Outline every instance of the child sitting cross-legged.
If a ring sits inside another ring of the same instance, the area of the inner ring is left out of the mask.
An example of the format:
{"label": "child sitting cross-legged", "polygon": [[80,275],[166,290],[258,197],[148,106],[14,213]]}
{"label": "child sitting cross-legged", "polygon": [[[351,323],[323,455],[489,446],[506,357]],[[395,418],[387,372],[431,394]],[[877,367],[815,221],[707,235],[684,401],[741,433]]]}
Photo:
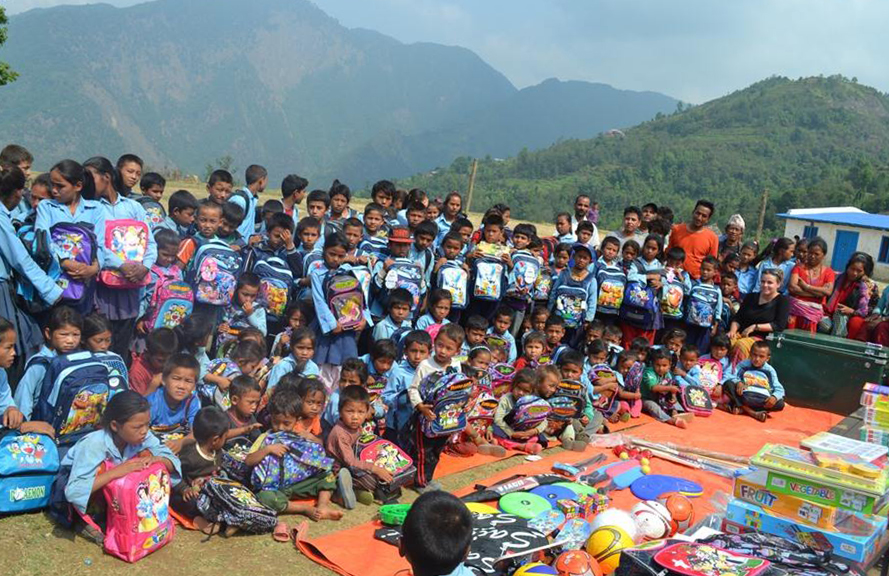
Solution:
{"label": "child sitting cross-legged", "polygon": [[536,395],[538,380],[537,373],[531,369],[525,369],[516,373],[511,384],[511,390],[500,398],[494,417],[494,434],[496,442],[508,449],[518,450],[532,455],[541,453],[543,448],[538,439],[539,435],[544,433],[547,427],[547,420],[543,419],[534,427],[524,430],[518,430],[513,427],[516,423],[513,418],[517,402],[523,397]]}
{"label": "child sitting cross-legged", "polygon": [[672,424],[680,428],[687,428],[688,421],[694,418],[693,414],[685,413],[677,395],[682,391],[674,382],[670,367],[671,363],[669,353],[665,348],[654,348],[649,355],[651,366],[644,370],[641,385],[644,412],[662,422]]}
{"label": "child sitting cross-legged", "polygon": [[[263,489],[258,491],[257,498],[261,503],[279,513],[296,514],[304,515],[313,520],[341,520],[343,513],[330,507],[331,499],[337,487],[336,477],[330,471],[323,471],[317,474],[291,485],[280,486],[276,489]],[[297,390],[289,386],[283,386],[271,395],[268,406],[271,418],[271,431],[261,435],[253,445],[244,463],[251,468],[257,466],[268,456],[283,458],[289,452],[287,446],[279,443],[266,444],[265,440],[270,432],[287,432],[296,433],[297,424],[302,414],[302,403]],[[290,499],[317,497],[317,503],[313,505]]]}
{"label": "child sitting cross-legged", "polygon": [[[585,414],[580,417],[561,421],[555,419],[551,416],[548,420],[545,432],[546,438],[551,441],[557,439],[561,442],[562,447],[570,451],[584,452],[589,441],[589,434],[585,434],[584,430],[590,419]],[[539,379],[536,394],[547,401],[557,393],[561,380],[561,372],[556,366],[546,365],[538,368],[537,372]],[[579,434],[581,438],[577,439]]]}
{"label": "child sitting cross-legged", "polygon": [[469,552],[472,536],[473,517],[463,502],[452,494],[445,492],[433,492],[421,496],[413,503],[402,526],[402,536],[399,546],[399,553],[408,561],[415,576],[472,576],[475,572],[464,564]]}
{"label": "child sitting cross-legged", "polygon": [[[340,392],[338,408],[339,418],[327,437],[325,444],[328,454],[336,460],[335,468],[341,470],[340,476],[344,478],[348,475],[355,490],[349,490],[347,485],[343,487],[344,508],[353,510],[357,500],[369,505],[373,500],[373,495],[380,483],[392,483],[393,475],[384,468],[361,460],[356,455],[356,446],[362,434],[363,425],[372,412],[369,393],[363,387],[354,385],[343,388]],[[350,469],[369,473],[352,476]]]}
{"label": "child sitting cross-legged", "polygon": [[689,385],[700,386],[700,368],[698,364],[699,356],[698,348],[692,344],[685,344],[682,348],[679,355],[679,361],[674,371],[674,377],[679,386],[683,388]]}
{"label": "child sitting cross-legged", "polygon": [[330,394],[322,415],[322,425],[323,435],[326,436],[339,419],[339,399],[341,390],[349,386],[359,386],[363,388],[367,387],[369,376],[368,366],[358,358],[348,358],[342,363],[339,381],[337,386]]}
{"label": "child sitting cross-legged", "polygon": [[785,405],[784,398],[784,389],[775,370],[768,362],[770,358],[770,348],[767,341],[758,341],[752,346],[749,358],[737,365],[735,376],[725,382],[723,389],[729,400],[728,405],[729,410],[735,414],[746,414],[762,422],[767,420],[769,413],[783,410]]}

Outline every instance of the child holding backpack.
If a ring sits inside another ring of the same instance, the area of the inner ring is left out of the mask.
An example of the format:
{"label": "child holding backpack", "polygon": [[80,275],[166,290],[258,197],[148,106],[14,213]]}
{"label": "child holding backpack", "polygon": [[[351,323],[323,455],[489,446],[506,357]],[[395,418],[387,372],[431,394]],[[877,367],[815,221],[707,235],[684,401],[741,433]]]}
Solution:
{"label": "child holding backpack", "polygon": [[15,359],[15,349],[16,335],[15,326],[5,318],[0,317],[0,433],[5,429],[14,429],[24,433],[32,432],[53,435],[53,428],[44,422],[27,422],[21,411],[16,407],[10,387],[6,371],[11,367]]}
{"label": "child holding backpack", "polygon": [[176,255],[180,241],[175,232],[167,229],[159,229],[154,236],[157,246],[157,258],[151,269],[151,282],[144,288],[140,308],[142,317],[135,328],[138,334],[145,335],[160,327],[175,328],[193,309],[194,298],[191,286],[185,283],[181,268],[176,265]]}
{"label": "child holding backpack", "polygon": [[210,362],[206,374],[202,377],[199,389],[199,395],[204,405],[214,405],[223,410],[228,410],[231,406],[229,391],[233,379],[243,374],[252,377],[265,359],[265,351],[261,345],[251,340],[244,340],[236,344],[227,357],[217,359]]}
{"label": "child holding backpack", "polygon": [[414,378],[418,366],[429,357],[432,346],[432,339],[426,331],[416,330],[406,334],[403,340],[403,358],[393,368],[388,384],[382,393],[381,398],[386,407],[386,430],[384,437],[388,440],[395,442],[402,434],[407,425],[413,410],[408,395],[408,390]]}
{"label": "child holding backpack", "polygon": [[535,398],[538,382],[538,377],[536,371],[529,369],[525,369],[515,374],[512,382],[510,391],[500,398],[494,417],[494,440],[504,448],[517,450],[534,455],[538,454],[543,450],[543,446],[539,443],[538,437],[546,431],[547,425],[547,420],[545,416],[533,427],[527,427],[521,420],[522,416],[515,411],[517,404],[523,397]]}
{"label": "child holding backpack", "polygon": [[636,337],[644,337],[650,344],[654,344],[656,333],[663,325],[659,296],[663,283],[663,265],[661,261],[664,245],[663,237],[657,234],[649,234],[643,244],[641,254],[627,274],[627,286],[620,312],[624,348],[628,348]]}
{"label": "child holding backpack", "polygon": [[187,354],[180,353],[169,358],[164,367],[163,376],[163,385],[147,398],[150,406],[150,425],[152,432],[160,437],[173,453],[178,454],[185,440],[193,440],[192,430],[194,419],[200,408],[200,402],[195,391],[200,366],[195,358]]}
{"label": "child holding backpack", "polygon": [[598,296],[598,287],[594,271],[589,268],[592,262],[592,251],[586,244],[575,244],[573,248],[573,267],[562,271],[555,280],[550,294],[549,307],[552,313],[565,319],[566,339],[570,346],[577,344],[583,336],[583,325],[595,319]]}

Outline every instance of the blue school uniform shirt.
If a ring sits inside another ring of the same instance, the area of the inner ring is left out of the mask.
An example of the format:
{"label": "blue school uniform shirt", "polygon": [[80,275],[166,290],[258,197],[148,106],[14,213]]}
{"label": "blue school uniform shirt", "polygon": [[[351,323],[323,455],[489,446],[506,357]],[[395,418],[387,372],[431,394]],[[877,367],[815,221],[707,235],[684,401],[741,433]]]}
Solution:
{"label": "blue school uniform shirt", "polygon": [[33,260],[18,237],[12,222],[13,217],[9,210],[0,202],[0,281],[7,282],[11,280],[13,270],[29,280],[44,301],[51,304],[56,302],[62,294],[62,290]]}
{"label": "blue school uniform shirt", "polygon": [[[311,293],[317,320],[322,333],[325,334],[332,332],[337,326],[337,322],[324,296],[325,281],[331,271],[322,260],[317,265],[306,271],[310,279]],[[369,312],[366,308],[364,311],[364,317],[369,327],[374,326]]]}
{"label": "blue school uniform shirt", "polygon": [[[130,219],[148,223],[148,216],[143,206],[137,201],[118,195],[117,202],[112,204],[105,198],[101,198],[98,202],[104,211],[105,222],[115,220]],[[157,247],[154,234],[149,232],[147,248],[143,258],[142,265],[149,269],[154,265],[157,255]],[[120,267],[125,261],[106,248],[104,258],[101,262],[103,269]],[[101,237],[97,234],[97,240],[100,246],[104,246],[104,231]]]}
{"label": "blue school uniform shirt", "polygon": [[[16,406],[8,380],[7,374],[5,370],[0,370],[0,417],[11,407]],[[2,424],[2,418],[0,418],[0,430],[4,428]]]}
{"label": "blue school uniform shirt", "polygon": [[691,385],[700,386],[700,375],[701,369],[697,366],[695,366],[684,375],[674,374],[674,379],[681,388]]}
{"label": "blue school uniform shirt", "polygon": [[[291,354],[278,362],[272,369],[269,374],[267,393],[271,392],[281,379],[285,375],[294,371],[297,367],[297,361]],[[313,360],[308,360],[303,370],[300,374],[305,377],[315,376],[316,377],[320,376],[320,370],[317,364]]]}
{"label": "blue school uniform shirt", "polygon": [[61,462],[62,467],[68,466],[72,469],[65,489],[65,496],[68,502],[75,506],[80,512],[85,513],[99,468],[107,460],[116,465],[126,462],[145,450],[149,450],[153,456],[167,459],[175,466],[170,478],[173,486],[181,481],[181,467],[179,459],[153,434],[149,432],[144,441],[138,445],[126,445],[122,453],[115,444],[112,434],[105,430],[98,430],[83,437],[69,450]]}
{"label": "blue school uniform shirt", "polygon": [[171,426],[187,422],[189,428],[193,425],[194,419],[201,407],[201,403],[196,391],[192,393],[191,397],[184,400],[175,408],[171,408],[168,404],[165,398],[163,385],[147,397],[150,407],[151,418],[150,426]]}
{"label": "blue school uniform shirt", "polygon": [[438,324],[445,325],[451,322],[446,318],[440,323],[435,321],[431,314],[427,313],[419,318],[416,323],[416,330],[425,330],[431,326]]}
{"label": "blue school uniform shirt", "polygon": [[386,415],[386,428],[397,431],[401,431],[406,427],[414,410],[409,399],[408,390],[416,373],[416,367],[412,366],[408,360],[404,359],[393,367],[388,383],[381,396],[383,402],[388,408]]}
{"label": "blue school uniform shirt", "polygon": [[26,369],[18,384],[15,393],[15,404],[23,414],[26,420],[30,420],[39,398],[47,367],[46,363],[40,362],[34,362],[33,359],[39,357],[50,359],[57,357],[57,353],[44,345],[29,361]]}
{"label": "blue school uniform shirt", "polygon": [[182,239],[186,238],[189,234],[192,225],[186,226],[182,226],[178,224],[168,215],[164,220],[157,224],[155,228],[155,232],[161,228],[170,230],[178,234],[181,240]]}
{"label": "blue school uniform shirt", "polygon": [[[68,206],[51,199],[41,201],[38,205],[35,229],[48,231],[55,225],[61,223],[87,223],[92,225],[97,241],[97,260],[100,266],[105,266],[106,250],[104,245],[106,213],[101,204],[97,201],[89,200],[81,198],[76,207],[73,216]],[[57,256],[67,257],[66,253],[61,255],[59,249],[52,243],[51,248]],[[115,257],[111,262],[120,261]]]}
{"label": "blue school uniform shirt", "polygon": [[509,349],[507,363],[513,364],[517,358],[517,348],[515,338],[509,331],[502,333],[495,333],[493,325],[487,330],[487,334],[492,334],[500,338],[502,338],[509,344]]}
{"label": "blue school uniform shirt", "polygon": [[384,319],[377,323],[373,331],[373,336],[374,340],[389,339],[399,330],[405,329],[410,330],[412,326],[410,319],[407,319],[402,322],[400,326],[396,325],[391,316],[387,315]]}
{"label": "blue school uniform shirt", "polygon": [[239,190],[246,195],[247,199],[236,193],[232,194],[229,201],[239,206],[244,210],[245,216],[241,224],[238,228],[238,234],[246,241],[251,235],[255,234],[255,216],[258,199],[249,188],[245,187]]}
{"label": "blue school uniform shirt", "polygon": [[[438,246],[440,245],[443,239],[451,230],[452,222],[448,222],[443,212],[433,221],[438,227],[438,234],[435,240],[435,245]],[[456,219],[453,221],[456,222]]]}
{"label": "blue school uniform shirt", "polygon": [[743,271],[739,269],[735,272],[738,282],[738,290],[742,300],[745,295],[754,291],[754,288],[757,284],[757,280],[758,276],[756,267],[748,266],[747,270]]}
{"label": "blue school uniform shirt", "polygon": [[572,233],[560,235],[556,235],[556,240],[560,245],[560,243],[573,244],[577,242],[577,238],[576,234]]}
{"label": "blue school uniform shirt", "polygon": [[425,281],[424,293],[431,284],[431,277],[435,262],[435,255],[431,247],[423,250],[418,250],[414,244],[411,244],[408,256],[409,259],[419,265],[423,270],[423,274]]}

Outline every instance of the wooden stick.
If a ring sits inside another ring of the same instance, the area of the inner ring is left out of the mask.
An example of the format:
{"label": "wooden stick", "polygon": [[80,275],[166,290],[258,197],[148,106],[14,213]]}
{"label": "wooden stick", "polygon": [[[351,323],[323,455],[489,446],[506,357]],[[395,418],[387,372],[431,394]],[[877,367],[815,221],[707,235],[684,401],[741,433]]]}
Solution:
{"label": "wooden stick", "polygon": [[683,452],[707,457],[716,460],[736,463],[745,466],[749,466],[749,458],[741,457],[729,454],[704,449],[693,446],[685,446],[667,442],[665,443],[657,443],[635,438],[631,438],[632,442],[643,447],[651,448],[664,449],[664,448],[681,453]]}

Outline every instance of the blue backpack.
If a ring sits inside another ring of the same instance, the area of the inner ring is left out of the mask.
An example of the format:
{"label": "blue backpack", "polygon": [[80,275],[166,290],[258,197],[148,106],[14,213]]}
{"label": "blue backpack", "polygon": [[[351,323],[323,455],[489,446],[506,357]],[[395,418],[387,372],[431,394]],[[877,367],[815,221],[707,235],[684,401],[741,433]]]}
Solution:
{"label": "blue backpack", "polygon": [[17,431],[11,430],[0,438],[0,513],[13,513],[44,508],[49,504],[51,489],[59,470],[60,460],[57,446],[51,437],[36,433],[22,434]]}
{"label": "blue backpack", "polygon": [[386,272],[381,289],[381,295],[384,302],[388,302],[388,294],[393,290],[400,288],[406,289],[411,294],[412,298],[411,311],[414,312],[418,309],[423,291],[423,271],[420,265],[409,259],[405,258],[397,258]]}
{"label": "blue backpack", "polygon": [[445,290],[451,294],[452,300],[452,309],[457,310],[464,310],[468,305],[468,291],[469,275],[459,262],[453,261],[448,261],[439,268],[436,283],[439,289]]}
{"label": "blue backpack", "polygon": [[195,253],[186,280],[193,286],[195,302],[219,306],[231,303],[234,296],[241,265],[241,259],[237,252],[223,241],[214,238],[200,246]]}
{"label": "blue backpack", "polygon": [[309,441],[291,432],[277,432],[268,434],[262,443],[263,447],[275,444],[284,444],[288,450],[284,457],[280,458],[273,455],[266,456],[253,470],[251,476],[252,485],[257,491],[268,490],[279,490],[289,487],[318,474],[332,469],[335,460],[328,457],[321,445]]}
{"label": "blue backpack", "polygon": [[89,352],[77,352],[52,358],[49,362],[32,419],[50,423],[54,427],[56,439],[59,445],[72,445],[81,437],[101,427],[101,416],[108,401],[113,394],[123,388],[123,383],[117,378],[113,378],[106,363],[111,360],[105,358],[105,363]]}
{"label": "blue backpack", "polygon": [[717,309],[721,295],[720,288],[711,284],[704,284],[698,281],[693,286],[689,294],[686,315],[686,322],[691,325],[709,328],[720,319],[717,317],[722,313],[722,309]]}
{"label": "blue backpack", "polygon": [[[58,280],[61,274],[61,268],[50,249],[50,238],[46,231],[37,229],[33,224],[26,223],[19,228],[18,236],[28,253],[38,266],[53,280]],[[13,270],[16,281],[17,306],[32,314],[44,312],[50,309],[52,305],[43,301],[30,280],[25,276]]]}
{"label": "blue backpack", "polygon": [[769,372],[750,366],[746,368],[740,368],[733,380],[737,380],[736,390],[738,396],[742,396],[746,403],[754,408],[758,408],[762,407],[765,401],[772,395],[774,388],[771,374]]}
{"label": "blue backpack", "polygon": [[150,197],[142,195],[134,198],[143,208],[146,212],[147,218],[146,222],[151,230],[153,231],[166,220],[167,216],[166,212],[162,204]]}
{"label": "blue backpack", "polygon": [[598,291],[597,306],[597,314],[614,315],[618,315],[624,300],[627,280],[626,275],[619,266],[609,266],[600,268],[597,272]]}
{"label": "blue backpack", "polygon": [[684,316],[685,303],[687,294],[687,286],[684,281],[685,277],[684,272],[680,274],[670,273],[664,276],[664,281],[661,292],[661,309],[664,317],[674,319],[682,319]]}
{"label": "blue backpack", "polygon": [[653,328],[658,316],[660,304],[654,289],[648,285],[646,280],[627,282],[624,297],[620,310],[620,319],[632,325],[646,329]]}
{"label": "blue backpack", "polygon": [[435,417],[432,421],[425,418],[420,418],[423,432],[426,436],[431,438],[448,436],[464,430],[467,424],[466,409],[473,386],[472,380],[461,373],[447,371],[433,373],[424,378],[419,385],[419,391],[423,402],[432,406],[432,411]]}
{"label": "blue backpack", "polygon": [[498,301],[502,298],[506,267],[499,258],[483,257],[474,262],[473,267],[474,274],[473,291],[473,297],[479,300],[494,301]]}
{"label": "blue backpack", "polygon": [[283,317],[288,304],[293,283],[293,274],[288,264],[280,258],[273,256],[257,260],[252,267],[252,272],[260,278],[260,288],[258,296],[258,303],[266,308],[268,315],[273,319],[279,319]]}
{"label": "blue backpack", "polygon": [[541,266],[539,260],[529,252],[524,250],[518,250],[512,256],[513,268],[510,275],[510,286],[509,293],[514,296],[523,299],[530,299],[541,271]]}
{"label": "blue backpack", "polygon": [[583,324],[588,308],[588,303],[590,284],[595,281],[595,276],[590,272],[583,281],[579,282],[572,279],[568,283],[559,285],[553,294],[554,302],[553,312],[564,320],[565,327],[569,329],[577,328]]}

